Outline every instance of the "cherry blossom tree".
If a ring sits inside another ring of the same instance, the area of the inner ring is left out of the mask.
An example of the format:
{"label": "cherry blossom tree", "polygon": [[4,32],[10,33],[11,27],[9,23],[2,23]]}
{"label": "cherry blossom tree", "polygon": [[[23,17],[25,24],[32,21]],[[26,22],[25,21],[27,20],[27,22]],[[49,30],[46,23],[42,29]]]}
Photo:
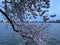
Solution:
{"label": "cherry blossom tree", "polygon": [[[25,21],[27,18],[28,20],[28,16],[32,15],[32,17],[30,17],[29,18],[29,19],[33,19],[31,18],[33,17],[35,20],[37,17],[37,16],[41,17],[44,22],[47,22],[49,19],[49,15],[46,15],[47,11],[48,12],[50,11],[48,10],[50,6],[50,2],[49,4],[50,0],[5,0],[1,3],[5,5],[4,6],[5,12],[0,9],[0,11],[8,20],[10,22],[13,29],[13,30],[17,32],[22,36],[26,43],[26,45],[32,45],[28,43],[30,40],[30,43],[34,43],[34,45],[46,45],[46,42],[44,40],[48,35],[48,31],[47,33],[45,29],[49,27],[50,24],[46,23],[26,23]],[[24,22],[25,22],[25,23],[24,24]]]}

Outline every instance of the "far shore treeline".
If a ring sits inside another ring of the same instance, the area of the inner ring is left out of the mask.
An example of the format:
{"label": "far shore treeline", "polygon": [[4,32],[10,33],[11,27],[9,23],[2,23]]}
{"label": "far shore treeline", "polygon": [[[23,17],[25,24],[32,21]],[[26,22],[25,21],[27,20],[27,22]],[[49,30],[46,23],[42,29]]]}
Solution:
{"label": "far shore treeline", "polygon": [[[24,23],[44,23],[43,21],[24,21]],[[52,21],[44,22],[47,23],[60,23],[60,20],[50,20]],[[0,22],[10,22],[7,20],[0,20]]]}

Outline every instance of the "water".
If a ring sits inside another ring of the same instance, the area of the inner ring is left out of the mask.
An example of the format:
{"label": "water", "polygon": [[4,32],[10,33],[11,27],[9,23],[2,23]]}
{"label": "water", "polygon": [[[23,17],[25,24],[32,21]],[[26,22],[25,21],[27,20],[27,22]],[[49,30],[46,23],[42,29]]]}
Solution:
{"label": "water", "polygon": [[52,28],[49,29],[49,33],[50,31],[51,35],[49,35],[49,38],[47,42],[48,42],[48,45],[60,45],[60,23],[51,23],[50,27]]}
{"label": "water", "polygon": [[20,45],[21,42],[22,44],[22,39],[20,35],[18,33],[14,32],[11,26],[9,25],[11,24],[5,23],[0,23],[0,45]]}
{"label": "water", "polygon": [[[0,21],[0,45],[21,45],[19,44],[23,43],[23,39],[22,38],[18,33],[14,32],[12,28],[9,23],[1,23]],[[50,34],[48,39],[46,39],[47,41],[47,45],[60,45],[60,24],[58,23],[51,23],[50,27],[49,28],[49,32],[52,34]]]}

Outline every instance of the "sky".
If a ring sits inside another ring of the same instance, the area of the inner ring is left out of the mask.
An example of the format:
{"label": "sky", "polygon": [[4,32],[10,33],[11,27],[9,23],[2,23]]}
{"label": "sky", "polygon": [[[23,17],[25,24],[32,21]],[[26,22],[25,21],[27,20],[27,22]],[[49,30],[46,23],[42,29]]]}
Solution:
{"label": "sky", "polygon": [[50,13],[55,14],[56,14],[56,17],[52,20],[60,19],[60,0],[50,0]]}
{"label": "sky", "polygon": [[[56,17],[52,18],[49,19],[52,20],[60,20],[60,0],[50,0],[50,4],[49,13],[52,14],[56,14]],[[0,20],[4,18],[5,17],[0,15]],[[39,17],[35,20],[41,20]],[[0,4],[0,9],[1,7],[1,3]],[[3,1],[1,0],[0,0],[0,2]],[[34,19],[33,18],[33,20],[34,20]]]}

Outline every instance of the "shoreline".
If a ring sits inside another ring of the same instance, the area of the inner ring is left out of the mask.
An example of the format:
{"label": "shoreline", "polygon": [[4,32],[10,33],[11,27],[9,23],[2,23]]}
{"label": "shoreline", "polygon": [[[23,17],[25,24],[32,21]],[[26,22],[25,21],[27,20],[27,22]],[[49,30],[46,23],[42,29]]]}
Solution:
{"label": "shoreline", "polygon": [[[60,23],[60,22],[22,22],[25,23]],[[11,23],[9,22],[0,22],[1,23]]]}

